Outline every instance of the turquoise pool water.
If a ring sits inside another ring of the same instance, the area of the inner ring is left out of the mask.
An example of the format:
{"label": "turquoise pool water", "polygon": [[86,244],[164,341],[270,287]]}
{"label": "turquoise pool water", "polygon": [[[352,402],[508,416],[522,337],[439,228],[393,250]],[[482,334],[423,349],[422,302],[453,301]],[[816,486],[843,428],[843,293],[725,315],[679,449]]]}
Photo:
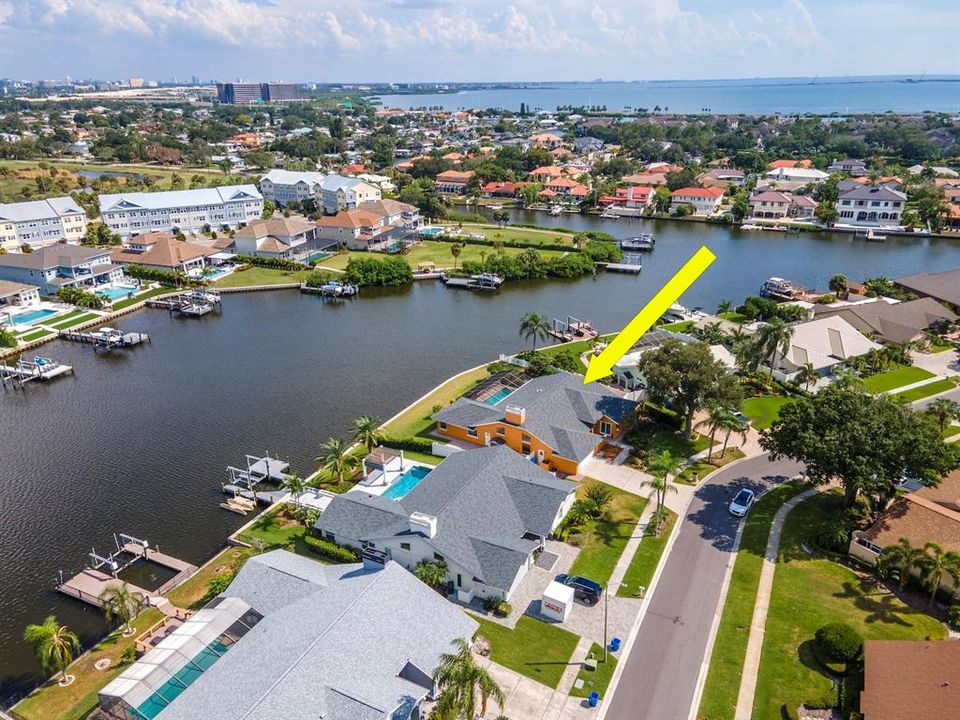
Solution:
{"label": "turquoise pool water", "polygon": [[154,718],[199,677],[203,672],[213,665],[229,648],[218,641],[215,641],[193,658],[192,663],[185,666],[177,673],[162,685],[136,709],[141,714],[149,720]]}
{"label": "turquoise pool water", "polygon": [[228,270],[224,268],[214,268],[203,271],[203,277],[207,279],[218,279],[224,275],[228,274]]}
{"label": "turquoise pool water", "polygon": [[116,286],[97,290],[96,295],[109,299],[110,301],[114,301],[127,298],[132,293],[136,293],[138,288],[131,286]]}
{"label": "turquoise pool water", "polygon": [[486,404],[495,405],[500,401],[510,395],[513,391],[508,388],[501,388],[499,391],[489,397],[485,400]]}
{"label": "turquoise pool water", "polygon": [[422,236],[426,236],[431,237],[441,234],[443,231],[443,227],[424,227],[419,230],[419,234]]}
{"label": "turquoise pool water", "polygon": [[310,254],[305,260],[307,264],[313,263],[326,258],[330,256],[330,253],[318,251]]}
{"label": "turquoise pool water", "polygon": [[56,314],[59,311],[48,309],[40,309],[11,316],[14,324],[32,324]]}
{"label": "turquoise pool water", "polygon": [[430,473],[431,469],[421,466],[414,466],[402,474],[382,495],[382,497],[395,500],[400,500],[411,491]]}

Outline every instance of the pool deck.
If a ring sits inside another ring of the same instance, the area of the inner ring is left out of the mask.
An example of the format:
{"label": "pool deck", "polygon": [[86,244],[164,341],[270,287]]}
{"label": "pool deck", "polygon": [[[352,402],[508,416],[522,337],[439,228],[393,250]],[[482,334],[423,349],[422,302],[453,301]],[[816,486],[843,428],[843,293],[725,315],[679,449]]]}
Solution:
{"label": "pool deck", "polygon": [[[403,467],[400,471],[393,470],[389,470],[383,473],[378,473],[368,484],[366,479],[360,481],[346,492],[363,492],[372,495],[382,496],[392,487],[405,475],[416,467],[422,467],[431,472],[436,467],[427,464],[413,461],[405,460]],[[384,478],[381,482],[380,478]]]}

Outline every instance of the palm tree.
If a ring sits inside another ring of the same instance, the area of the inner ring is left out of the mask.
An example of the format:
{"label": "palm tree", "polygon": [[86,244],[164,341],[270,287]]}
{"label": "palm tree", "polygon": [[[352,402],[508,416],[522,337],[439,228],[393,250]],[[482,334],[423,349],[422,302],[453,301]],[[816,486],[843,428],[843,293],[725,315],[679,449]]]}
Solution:
{"label": "palm tree", "polygon": [[717,428],[725,432],[725,436],[720,458],[724,457],[731,434],[741,436],[741,445],[746,441],[747,433],[747,428],[741,420],[731,412],[728,411],[719,418],[720,422]]}
{"label": "palm tree", "polygon": [[921,571],[923,579],[931,593],[929,603],[932,606],[944,575],[949,576],[953,582],[954,587],[960,585],[960,552],[945,552],[941,546],[933,542],[927,542],[924,546],[922,556],[918,559],[917,564]]}
{"label": "palm tree", "polygon": [[732,311],[733,307],[733,302],[727,299],[719,301],[717,309],[717,314],[721,316]]}
{"label": "palm tree", "polygon": [[299,495],[305,490],[306,484],[300,477],[298,473],[295,472],[286,478],[283,483],[283,488],[293,495],[295,499],[295,503],[299,508],[300,500]]}
{"label": "palm tree", "polygon": [[535,312],[528,312],[521,318],[520,329],[520,335],[528,340],[533,338],[533,350],[536,351],[536,344],[538,339],[544,340],[548,337],[549,324],[545,316]]}
{"label": "palm tree", "polygon": [[808,362],[800,367],[796,375],[795,380],[805,388],[809,390],[809,386],[816,383],[820,377],[814,368],[812,364]]}
{"label": "palm tree", "polygon": [[462,245],[456,242],[451,244],[450,249],[451,254],[454,259],[454,267],[456,270],[458,259],[462,251]]}
{"label": "palm tree", "polygon": [[123,635],[128,636],[134,632],[130,622],[136,617],[146,604],[146,599],[141,593],[131,592],[127,583],[109,585],[100,595],[100,599],[104,615],[108,623],[117,620],[123,627]]}
{"label": "palm tree", "polygon": [[368,452],[375,446],[382,441],[382,433],[380,430],[380,419],[368,415],[364,415],[357,418],[353,424],[354,440],[364,445]]}
{"label": "palm tree", "polygon": [[707,460],[711,460],[714,443],[716,433],[720,426],[722,417],[730,411],[719,405],[712,405],[707,410],[708,414],[706,418],[696,425],[698,429],[702,427],[709,429],[710,447],[709,445]]}
{"label": "palm tree", "polygon": [[322,452],[316,459],[323,468],[337,475],[338,484],[342,485],[344,481],[344,475],[356,467],[357,461],[356,457],[350,454],[344,440],[332,436],[321,446]]}
{"label": "palm tree", "polygon": [[937,421],[941,434],[945,432],[947,426],[952,420],[960,418],[960,403],[946,398],[938,398],[929,405],[926,412]]}
{"label": "palm tree", "polygon": [[912,571],[925,553],[922,549],[913,547],[909,540],[902,538],[895,544],[884,547],[878,556],[878,566],[884,575],[893,567],[897,567],[899,572],[899,587],[902,591]]}
{"label": "palm tree", "polygon": [[682,459],[672,455],[669,450],[665,450],[652,457],[647,466],[652,475],[651,479],[642,481],[641,485],[651,488],[650,496],[655,498],[657,505],[654,515],[655,523],[655,535],[659,537],[665,517],[664,507],[665,497],[668,492],[678,492],[677,487],[669,482],[669,475],[678,475]]}
{"label": "palm tree", "polygon": [[502,709],[506,701],[505,694],[487,670],[478,666],[475,661],[469,642],[465,639],[459,638],[453,641],[456,652],[442,654],[439,665],[433,675],[433,680],[439,691],[437,710],[439,717],[443,720],[453,720],[461,716],[470,720],[477,716],[477,702],[479,694],[479,717],[485,717],[489,700],[494,699]]}
{"label": "palm tree", "polygon": [[26,627],[24,633],[24,640],[34,644],[39,662],[44,671],[54,674],[59,673],[63,675],[61,682],[65,684],[69,679],[65,671],[72,661],[75,654],[79,652],[80,646],[78,637],[65,626],[58,623],[55,616],[47,616],[41,625],[30,624]]}
{"label": "palm tree", "polygon": [[847,277],[843,274],[836,274],[830,278],[828,285],[829,289],[833,293],[839,298],[845,298],[849,295]]}
{"label": "palm tree", "polygon": [[790,348],[793,329],[783,319],[774,317],[757,330],[755,337],[758,346],[762,351],[763,355],[769,357],[769,367],[772,373],[778,354],[786,354]]}
{"label": "palm tree", "polygon": [[439,590],[443,585],[446,580],[447,574],[447,567],[445,563],[422,560],[415,566],[414,575],[423,583],[435,589]]}

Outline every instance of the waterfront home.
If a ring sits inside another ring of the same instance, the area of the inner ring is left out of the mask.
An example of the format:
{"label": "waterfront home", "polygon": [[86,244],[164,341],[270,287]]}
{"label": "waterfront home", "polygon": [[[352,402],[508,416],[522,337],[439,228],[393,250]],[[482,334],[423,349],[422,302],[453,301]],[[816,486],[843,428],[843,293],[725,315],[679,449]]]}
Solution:
{"label": "waterfront home", "polygon": [[774,182],[780,189],[794,189],[811,184],[822,182],[829,177],[829,173],[813,168],[791,167],[792,168],[781,167],[768,171],[764,176],[767,186]]}
{"label": "waterfront home", "polygon": [[585,185],[569,178],[559,178],[548,181],[545,185],[544,192],[548,192],[554,194],[551,196],[578,201],[582,201],[590,192],[589,188]]}
{"label": "waterfront home", "polygon": [[285,205],[292,201],[301,203],[305,200],[311,199],[315,201],[318,207],[322,207],[322,183],[326,175],[320,172],[298,171],[292,171],[280,169],[273,169],[261,178],[259,186],[264,198],[280,205]]}
{"label": "waterfront home", "polygon": [[503,446],[453,453],[402,495],[376,495],[357,488],[334,498],[315,524],[325,538],[341,544],[378,550],[412,571],[420,561],[445,563],[448,580],[460,601],[469,602],[475,597],[508,600],[533,563],[535,554],[566,515],[575,500],[576,483],[560,479]]}
{"label": "waterfront home", "polygon": [[850,358],[860,356],[881,347],[861,333],[852,325],[841,317],[825,317],[791,325],[790,349],[784,354],[777,349],[761,368],[769,373],[769,359],[773,361],[772,376],[781,382],[793,379],[802,366],[810,364],[819,375],[828,376],[842,363]]}
{"label": "waterfront home", "polygon": [[522,182],[503,181],[497,182],[492,181],[483,186],[483,196],[490,198],[495,197],[512,198],[517,196],[519,192],[526,184]]}
{"label": "waterfront home", "polygon": [[112,720],[159,717],[163,720],[271,720],[282,717],[286,720],[421,720],[424,700],[435,696],[432,675],[455,639],[471,639],[479,624],[394,562],[367,559],[361,564],[326,565],[280,549],[249,558],[223,594],[187,619],[99,691],[100,712]]}
{"label": "waterfront home", "polygon": [[354,177],[368,184],[378,187],[381,191],[392,192],[396,191],[396,186],[388,176],[361,172]]}
{"label": "waterfront home", "polygon": [[603,196],[598,199],[598,205],[602,206],[617,207],[639,210],[644,210],[651,206],[655,197],[654,188],[649,186],[616,187],[615,195],[611,196]]}
{"label": "waterfront home", "polygon": [[463,396],[432,416],[439,434],[463,444],[484,446],[504,444],[542,467],[571,475],[579,473],[580,463],[592,456],[607,438],[619,438],[634,414],[638,403],[627,400],[614,390],[599,383],[583,384],[582,376],[566,372],[531,379],[495,404]]}
{"label": "waterfront home", "polygon": [[474,171],[461,171],[447,170],[438,174],[435,179],[435,185],[438,192],[446,194],[462,194],[466,192],[468,185],[475,175]]}
{"label": "waterfront home", "polygon": [[237,228],[262,216],[263,198],[256,186],[247,184],[212,188],[142,193],[138,192],[99,195],[99,204],[102,220],[111,230],[125,239],[148,232],[178,230],[184,233],[201,233],[204,229]]}
{"label": "waterfront home", "polygon": [[70,197],[56,197],[43,200],[6,204],[0,203],[0,249],[9,252],[16,252],[25,245],[35,249],[60,242],[78,243],[84,238],[87,227],[87,216],[81,207]]}
{"label": "waterfront home", "polygon": [[828,172],[833,173],[844,173],[852,177],[862,177],[868,175],[868,169],[864,160],[852,158],[834,160],[827,168]]}
{"label": "waterfront home", "polygon": [[291,260],[302,254],[316,238],[316,224],[301,216],[290,216],[274,215],[270,218],[254,220],[234,234],[234,249],[237,254]]}
{"label": "waterfront home", "polygon": [[361,203],[380,200],[382,196],[380,188],[375,185],[363,181],[358,178],[332,174],[325,177],[321,183],[322,206],[324,214],[333,215],[343,210],[349,210],[358,207]]}
{"label": "waterfront home", "polygon": [[838,224],[860,227],[901,227],[901,217],[906,207],[907,195],[891,188],[866,186],[849,190],[840,194],[837,201]]}
{"label": "waterfront home", "polygon": [[122,267],[112,262],[110,249],[90,248],[64,244],[58,244],[41,248],[30,253],[9,253],[0,255],[0,280],[37,286],[41,295],[54,296],[60,288],[75,287],[91,291],[102,285],[123,281],[124,275]]}
{"label": "waterfront home", "polygon": [[416,207],[393,200],[384,200],[363,203],[355,209],[342,211],[333,216],[321,217],[317,224],[317,238],[325,244],[340,243],[353,250],[375,250],[415,232],[420,227],[422,220]]}
{"label": "waterfront home", "polygon": [[671,192],[671,206],[690,205],[694,208],[693,215],[702,216],[709,216],[715,214],[720,207],[724,193],[721,188],[707,188],[685,187]]}
{"label": "waterfront home", "polygon": [[893,280],[895,286],[899,288],[923,297],[932,298],[949,307],[955,312],[960,313],[960,267],[950,270],[931,273],[923,272],[897,278]]}
{"label": "waterfront home", "polygon": [[716,168],[700,174],[696,179],[703,187],[717,187],[725,190],[730,187],[741,187],[745,182],[746,178],[744,173],[740,170],[728,168]]}
{"label": "waterfront home", "polygon": [[[637,400],[645,399],[646,380],[639,368],[640,360],[646,352],[663,346],[665,342],[672,341],[687,344],[703,343],[703,341],[694,336],[683,333],[653,328],[642,336],[636,344],[616,362],[612,369],[612,373],[617,384],[623,390],[637,394],[631,396]],[[722,345],[709,345],[709,349],[715,361],[719,362],[729,372],[736,371],[736,360],[732,353]],[[723,331],[728,333],[739,327],[729,321],[709,315],[704,315],[698,318],[695,327],[700,329],[709,324],[714,324]]]}
{"label": "waterfront home", "polygon": [[531,181],[545,183],[568,175],[562,167],[552,165],[550,166],[542,166],[529,171],[528,176]]}
{"label": "waterfront home", "polygon": [[35,285],[9,281],[5,280],[0,280],[0,316],[6,311],[15,308],[25,308],[40,303],[40,298],[39,288]]}
{"label": "waterfront home", "polygon": [[901,718],[916,720],[950,720],[955,718],[960,704],[960,640],[954,638],[940,641],[922,640],[866,640],[863,649],[863,689],[859,695],[859,708],[862,720],[895,720]]}
{"label": "waterfront home", "polygon": [[757,192],[752,195],[749,201],[752,218],[777,219],[793,218],[798,219],[813,219],[817,203],[807,196],[771,190]]}
{"label": "waterfront home", "polygon": [[217,253],[216,249],[186,241],[180,241],[171,234],[164,232],[152,232],[133,237],[126,246],[112,249],[110,253],[112,261],[120,265],[135,265],[169,272],[196,273],[202,270],[208,257]]}
{"label": "waterfront home", "polygon": [[667,184],[666,173],[648,172],[646,173],[634,174],[621,177],[621,182],[629,183],[633,185],[658,187]]}
{"label": "waterfront home", "polygon": [[958,316],[929,296],[910,301],[902,302],[890,302],[880,299],[835,307],[831,306],[815,305],[813,309],[815,317],[841,317],[862,333],[869,335],[880,342],[901,345],[914,341],[922,341],[934,326],[958,322]]}

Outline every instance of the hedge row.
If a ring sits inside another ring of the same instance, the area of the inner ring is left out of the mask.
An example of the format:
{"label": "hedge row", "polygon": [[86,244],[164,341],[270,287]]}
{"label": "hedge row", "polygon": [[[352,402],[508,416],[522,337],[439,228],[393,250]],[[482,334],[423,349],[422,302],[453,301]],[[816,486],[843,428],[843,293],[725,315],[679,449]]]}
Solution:
{"label": "hedge row", "polygon": [[324,558],[336,563],[347,563],[358,562],[360,559],[360,553],[352,548],[346,547],[320,537],[308,535],[303,538],[307,546],[311,551]]}
{"label": "hedge row", "polygon": [[290,260],[278,258],[270,258],[251,255],[239,255],[234,259],[238,262],[250,265],[273,269],[298,271],[307,268],[304,264]]}
{"label": "hedge row", "polygon": [[402,450],[432,454],[432,441],[428,439],[420,437],[414,437],[398,438],[384,436],[381,441],[384,446]]}

